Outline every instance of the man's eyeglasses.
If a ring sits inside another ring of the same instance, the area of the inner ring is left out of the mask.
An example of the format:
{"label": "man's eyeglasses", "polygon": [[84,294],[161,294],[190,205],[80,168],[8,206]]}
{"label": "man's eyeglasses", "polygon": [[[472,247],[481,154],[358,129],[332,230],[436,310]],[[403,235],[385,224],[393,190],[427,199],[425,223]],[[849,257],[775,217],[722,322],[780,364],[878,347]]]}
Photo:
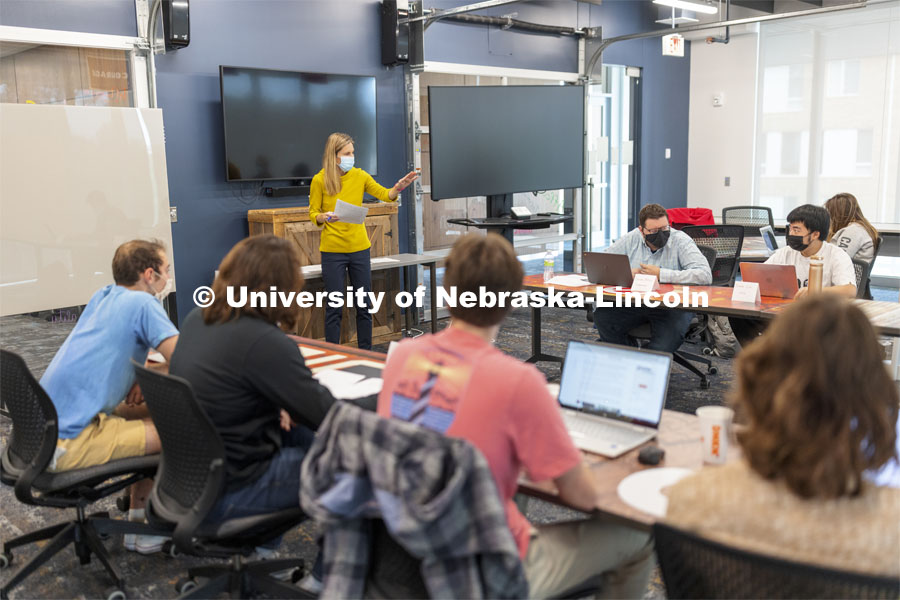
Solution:
{"label": "man's eyeglasses", "polygon": [[669,231],[670,227],[668,226],[664,226],[666,227],[661,227],[653,229],[648,229],[644,232],[648,235],[652,235],[661,232]]}

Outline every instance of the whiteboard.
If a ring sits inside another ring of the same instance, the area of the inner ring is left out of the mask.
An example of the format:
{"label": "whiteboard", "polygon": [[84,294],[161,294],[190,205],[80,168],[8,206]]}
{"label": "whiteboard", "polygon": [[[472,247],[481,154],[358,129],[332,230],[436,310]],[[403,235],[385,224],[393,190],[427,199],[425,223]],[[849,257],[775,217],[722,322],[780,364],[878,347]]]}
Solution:
{"label": "whiteboard", "polygon": [[115,249],[122,243],[135,238],[154,238],[162,241],[173,264],[162,111],[158,109],[2,104],[0,111],[0,316],[86,304],[95,291],[112,282],[111,263]]}

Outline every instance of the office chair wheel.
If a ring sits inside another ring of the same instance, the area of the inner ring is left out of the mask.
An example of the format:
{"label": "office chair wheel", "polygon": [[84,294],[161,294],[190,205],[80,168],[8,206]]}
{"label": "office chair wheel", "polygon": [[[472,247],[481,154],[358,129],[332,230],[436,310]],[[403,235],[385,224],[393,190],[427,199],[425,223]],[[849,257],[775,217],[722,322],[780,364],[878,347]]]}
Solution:
{"label": "office chair wheel", "polygon": [[106,598],[108,600],[126,600],[127,596],[126,597],[125,591],[119,588],[113,588],[107,593]]}
{"label": "office chair wheel", "polygon": [[198,584],[196,580],[191,578],[186,577],[178,580],[175,585],[175,590],[179,595],[183,595],[197,588]]}
{"label": "office chair wheel", "polygon": [[180,556],[181,552],[172,540],[165,541],[161,549],[162,553],[172,558],[176,558]]}
{"label": "office chair wheel", "polygon": [[4,569],[9,567],[13,561],[13,553],[7,551],[0,554],[0,569]]}
{"label": "office chair wheel", "polygon": [[292,584],[296,584],[305,577],[306,573],[303,566],[298,566],[291,571],[290,576],[290,580]]}
{"label": "office chair wheel", "polygon": [[130,494],[126,493],[116,499],[115,503],[117,508],[122,512],[128,512],[130,508]]}
{"label": "office chair wheel", "polygon": [[718,370],[716,366],[710,366],[708,369],[708,374],[712,375],[716,375],[718,372]]}
{"label": "office chair wheel", "polygon": [[713,354],[713,349],[709,347],[703,347],[701,351],[703,355],[710,356],[714,355]]}

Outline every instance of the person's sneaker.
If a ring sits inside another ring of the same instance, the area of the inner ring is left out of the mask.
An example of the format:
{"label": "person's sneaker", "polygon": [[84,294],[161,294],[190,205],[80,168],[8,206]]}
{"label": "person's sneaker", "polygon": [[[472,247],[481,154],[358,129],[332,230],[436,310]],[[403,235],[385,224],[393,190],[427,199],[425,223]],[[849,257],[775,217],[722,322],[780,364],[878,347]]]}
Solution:
{"label": "person's sneaker", "polygon": [[143,534],[125,534],[123,541],[123,545],[126,550],[133,551],[143,554],[152,554],[161,551],[165,543],[171,539],[169,537]]}
{"label": "person's sneaker", "polygon": [[296,586],[305,591],[316,596],[320,594],[323,588],[323,583],[311,573],[309,573],[302,579],[296,583]]}

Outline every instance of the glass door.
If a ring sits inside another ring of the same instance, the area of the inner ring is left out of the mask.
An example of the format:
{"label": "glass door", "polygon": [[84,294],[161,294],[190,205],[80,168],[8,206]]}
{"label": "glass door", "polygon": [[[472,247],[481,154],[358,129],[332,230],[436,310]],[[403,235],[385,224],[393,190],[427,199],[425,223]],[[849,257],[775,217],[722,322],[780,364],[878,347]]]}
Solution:
{"label": "glass door", "polygon": [[641,70],[624,66],[604,65],[602,81],[588,86],[588,178],[584,229],[586,237],[585,249],[592,251],[602,250],[628,231],[630,215],[633,209],[635,192],[633,183],[636,148],[633,134],[636,124],[633,114],[632,79],[639,78]]}

